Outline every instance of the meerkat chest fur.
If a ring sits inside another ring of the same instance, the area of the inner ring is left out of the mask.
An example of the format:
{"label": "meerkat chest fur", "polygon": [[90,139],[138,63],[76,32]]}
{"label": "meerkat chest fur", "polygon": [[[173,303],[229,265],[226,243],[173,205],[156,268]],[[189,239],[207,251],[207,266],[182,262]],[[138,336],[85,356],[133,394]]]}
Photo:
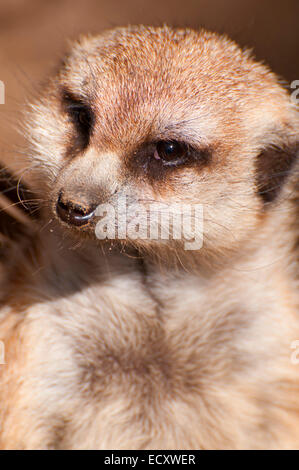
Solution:
{"label": "meerkat chest fur", "polygon": [[[82,256],[60,252],[59,261],[50,240],[43,251],[42,270],[34,282],[34,272],[29,285],[24,284],[19,300],[21,310],[34,295],[37,302],[20,313],[15,305],[14,312],[18,316],[13,323],[11,337],[18,336],[7,354],[19,354],[17,371],[20,375],[17,390],[6,382],[4,388],[12,393],[13,408],[5,410],[10,417],[3,423],[3,442],[10,442],[12,429],[17,447],[24,448],[178,448],[213,448],[274,447],[284,433],[285,445],[295,442],[289,428],[291,421],[287,413],[279,419],[278,427],[272,425],[271,436],[264,425],[282,412],[275,403],[288,393],[280,388],[284,380],[289,388],[296,388],[289,374],[290,342],[294,335],[293,327],[281,319],[281,313],[286,318],[295,311],[295,304],[290,308],[290,295],[280,292],[281,277],[275,279],[275,270],[266,268],[257,274],[247,264],[246,289],[239,275],[242,263],[208,275],[175,270],[162,270],[157,265],[115,253],[83,250]],[[30,437],[13,422],[15,414],[31,425]],[[248,417],[255,421],[255,433],[251,436],[247,428]],[[265,341],[258,337],[266,331],[270,332],[265,353]],[[256,403],[257,396],[263,401],[263,414]],[[5,312],[6,322],[10,321],[12,312]],[[104,261],[108,255],[109,265]],[[63,276],[63,287],[59,280]]]}

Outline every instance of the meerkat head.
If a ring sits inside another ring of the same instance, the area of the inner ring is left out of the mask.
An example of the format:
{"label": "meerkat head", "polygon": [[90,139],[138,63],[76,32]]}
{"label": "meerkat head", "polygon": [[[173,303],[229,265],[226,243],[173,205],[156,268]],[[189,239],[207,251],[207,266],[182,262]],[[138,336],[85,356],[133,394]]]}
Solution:
{"label": "meerkat head", "polygon": [[76,43],[47,87],[38,103],[33,106],[33,115],[30,125],[30,135],[33,146],[32,155],[37,170],[39,190],[50,205],[53,214],[66,229],[96,238],[96,227],[103,218],[111,238],[120,238],[144,247],[165,246],[187,247],[183,243],[199,235],[195,232],[203,229],[203,249],[220,252],[240,244],[256,229],[261,220],[261,213],[266,214],[280,197],[281,189],[298,153],[297,139],[299,118],[296,108],[274,74],[228,39],[205,31],[198,32],[187,29],[156,28],[139,26],[112,30],[95,37],[85,37]]}

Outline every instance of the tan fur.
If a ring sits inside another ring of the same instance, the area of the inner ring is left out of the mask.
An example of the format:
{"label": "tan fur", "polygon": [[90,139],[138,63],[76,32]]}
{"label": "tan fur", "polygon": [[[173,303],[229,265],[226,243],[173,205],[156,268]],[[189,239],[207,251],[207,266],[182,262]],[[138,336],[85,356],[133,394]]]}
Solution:
{"label": "tan fur", "polygon": [[[294,164],[273,202],[265,202],[258,193],[260,180],[263,185],[269,169],[258,156],[269,149],[282,149],[282,156],[297,150],[299,123],[298,111],[274,75],[227,39],[205,31],[141,27],[113,29],[96,37],[83,38],[76,44],[33,108],[28,124],[32,158],[31,173],[35,188],[45,202],[43,227],[24,248],[7,270],[7,278],[3,286],[0,337],[6,345],[6,365],[0,365],[0,448],[135,449],[184,449],[299,448],[299,366],[291,363],[291,342],[299,338],[298,259],[298,234],[296,226],[298,165]],[[197,252],[186,252],[181,243],[128,240],[118,243],[99,243],[94,236],[94,226],[73,229],[57,220],[55,207],[61,187],[66,198],[73,202],[85,200],[115,204],[115,194],[127,193],[133,201],[200,203],[204,205],[204,246]],[[142,172],[137,164],[138,152],[144,142],[183,139],[202,152],[211,152],[210,163],[179,167],[162,175]],[[61,93],[65,90],[91,103],[96,119],[88,147],[80,149],[74,128],[62,104]],[[264,172],[258,181],[256,172]]]}

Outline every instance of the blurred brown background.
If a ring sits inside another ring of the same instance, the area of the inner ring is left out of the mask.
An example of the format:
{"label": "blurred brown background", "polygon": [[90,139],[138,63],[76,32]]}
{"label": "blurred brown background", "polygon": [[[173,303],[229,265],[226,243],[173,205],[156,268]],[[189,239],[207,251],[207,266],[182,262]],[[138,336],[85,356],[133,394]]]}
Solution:
{"label": "blurred brown background", "polygon": [[15,130],[22,105],[47,77],[66,48],[68,39],[76,38],[82,32],[96,32],[118,25],[140,23],[157,25],[165,22],[172,25],[198,27],[203,26],[208,29],[226,33],[243,46],[248,46],[253,48],[258,59],[263,59],[277,73],[289,82],[299,78],[299,0],[129,0],[0,0],[0,78],[6,85],[6,103],[0,106],[0,159],[14,166],[20,158],[14,146],[23,147],[22,140]]}

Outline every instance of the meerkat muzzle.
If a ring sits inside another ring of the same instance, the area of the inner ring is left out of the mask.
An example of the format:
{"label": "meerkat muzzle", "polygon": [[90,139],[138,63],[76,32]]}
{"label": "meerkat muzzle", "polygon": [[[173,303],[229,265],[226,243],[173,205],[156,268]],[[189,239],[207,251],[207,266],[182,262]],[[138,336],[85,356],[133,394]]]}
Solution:
{"label": "meerkat muzzle", "polygon": [[77,226],[81,226],[86,225],[94,217],[95,213],[95,205],[89,205],[84,202],[75,202],[64,198],[62,192],[60,192],[57,203],[56,207],[56,211],[59,218],[64,222],[70,225]]}

